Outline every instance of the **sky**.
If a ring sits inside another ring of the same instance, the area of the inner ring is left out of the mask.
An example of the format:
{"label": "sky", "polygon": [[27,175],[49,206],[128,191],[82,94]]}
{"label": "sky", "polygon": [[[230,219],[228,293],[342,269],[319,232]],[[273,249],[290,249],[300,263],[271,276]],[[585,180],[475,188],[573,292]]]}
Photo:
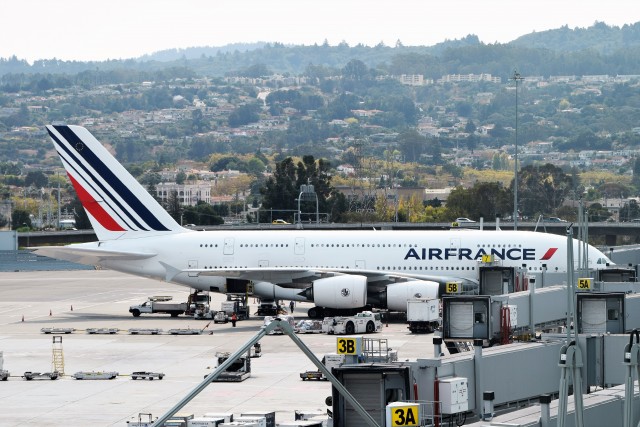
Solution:
{"label": "sky", "polygon": [[31,62],[38,59],[97,60],[134,58],[166,49],[202,46],[221,46],[232,43],[264,41],[303,45],[321,44],[326,40],[333,46],[345,40],[351,47],[359,43],[372,46],[382,43],[393,47],[399,39],[405,46],[430,46],[446,40],[460,39],[470,34],[476,35],[484,43],[506,43],[526,34],[559,28],[566,25],[570,28],[587,28],[597,22],[619,27],[640,22],[640,5],[637,0],[536,0],[530,1],[496,0],[177,0],[4,0],[1,9],[3,18],[0,23],[0,57],[7,58],[13,55]]}

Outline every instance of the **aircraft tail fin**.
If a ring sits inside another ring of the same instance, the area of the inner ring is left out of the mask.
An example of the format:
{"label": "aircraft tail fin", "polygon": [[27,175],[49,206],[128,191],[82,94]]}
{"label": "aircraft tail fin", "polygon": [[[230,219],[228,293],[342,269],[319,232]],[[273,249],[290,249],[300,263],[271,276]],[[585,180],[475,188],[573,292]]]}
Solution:
{"label": "aircraft tail fin", "polygon": [[47,125],[47,130],[63,163],[67,173],[88,216],[99,240],[108,240],[124,238],[133,238],[168,233],[187,232],[165,210],[107,150],[88,130],[81,126]]}

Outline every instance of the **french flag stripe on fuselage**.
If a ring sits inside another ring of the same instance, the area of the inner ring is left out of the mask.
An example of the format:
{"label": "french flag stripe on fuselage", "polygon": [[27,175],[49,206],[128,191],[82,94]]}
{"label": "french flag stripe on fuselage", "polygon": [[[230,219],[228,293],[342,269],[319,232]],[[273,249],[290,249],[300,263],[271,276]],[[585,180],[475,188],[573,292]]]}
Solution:
{"label": "french flag stripe on fuselage", "polygon": [[[69,127],[65,126],[54,126],[55,129],[64,137],[71,147],[82,147],[84,148],[76,151],[99,175],[103,179],[113,188],[124,202],[151,228],[157,231],[169,231],[112,171],[99,159]],[[90,178],[99,186],[106,196],[111,200],[141,229],[145,229],[130,211],[123,206],[117,198],[113,196],[110,192],[99,180],[95,179],[89,170],[76,160]],[[64,150],[75,160],[75,156],[68,149]]]}
{"label": "french flag stripe on fuselage", "polygon": [[548,260],[554,255],[558,248],[549,248],[540,260]]}

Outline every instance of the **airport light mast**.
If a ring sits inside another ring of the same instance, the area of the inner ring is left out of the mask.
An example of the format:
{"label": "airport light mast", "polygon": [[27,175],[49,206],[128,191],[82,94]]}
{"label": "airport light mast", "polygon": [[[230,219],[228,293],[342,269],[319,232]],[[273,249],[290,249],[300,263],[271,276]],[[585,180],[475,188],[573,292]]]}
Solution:
{"label": "airport light mast", "polygon": [[514,225],[514,230],[517,230],[518,224],[518,83],[524,79],[515,69],[514,74],[510,79],[514,81],[516,89],[515,98],[515,139],[514,162],[514,211],[513,215]]}

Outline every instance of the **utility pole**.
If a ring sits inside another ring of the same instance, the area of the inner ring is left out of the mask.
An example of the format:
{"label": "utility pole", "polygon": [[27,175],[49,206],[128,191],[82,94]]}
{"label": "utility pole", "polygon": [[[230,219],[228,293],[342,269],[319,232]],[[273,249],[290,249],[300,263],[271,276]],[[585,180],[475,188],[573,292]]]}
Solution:
{"label": "utility pole", "polygon": [[514,81],[516,89],[515,102],[515,135],[514,166],[514,212],[513,216],[514,220],[514,230],[517,230],[518,224],[518,86],[519,82],[523,80],[523,77],[514,69],[514,74],[510,79]]}

